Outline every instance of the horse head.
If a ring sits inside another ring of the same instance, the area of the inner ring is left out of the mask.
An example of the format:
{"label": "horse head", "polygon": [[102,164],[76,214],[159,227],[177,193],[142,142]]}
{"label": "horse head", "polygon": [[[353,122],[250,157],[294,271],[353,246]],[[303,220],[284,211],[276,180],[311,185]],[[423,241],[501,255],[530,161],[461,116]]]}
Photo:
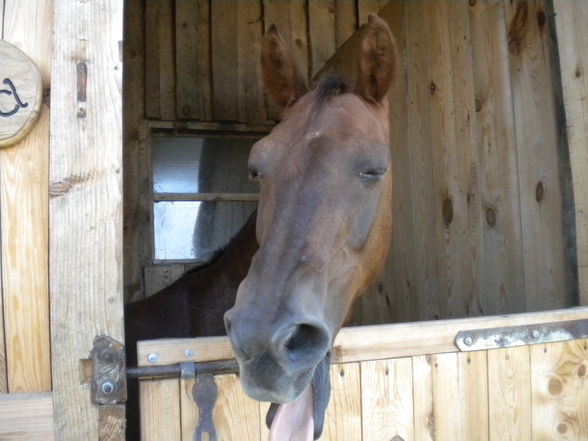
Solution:
{"label": "horse head", "polygon": [[386,23],[372,14],[363,30],[358,61],[358,77],[353,88],[338,76],[328,75],[312,90],[308,89],[285,44],[274,26],[270,27],[262,42],[262,73],[266,90],[281,110],[281,121],[268,135],[253,146],[249,159],[250,176],[261,184],[256,230],[259,249],[253,258],[249,272],[238,288],[235,306],[225,314],[225,326],[240,367],[241,382],[246,393],[254,399],[279,403],[300,402],[311,411],[306,421],[311,439],[320,435],[328,394],[328,356],[336,335],[343,324],[353,302],[376,278],[387,256],[391,236],[392,176],[390,164],[387,91],[396,76],[397,63],[394,39]]}

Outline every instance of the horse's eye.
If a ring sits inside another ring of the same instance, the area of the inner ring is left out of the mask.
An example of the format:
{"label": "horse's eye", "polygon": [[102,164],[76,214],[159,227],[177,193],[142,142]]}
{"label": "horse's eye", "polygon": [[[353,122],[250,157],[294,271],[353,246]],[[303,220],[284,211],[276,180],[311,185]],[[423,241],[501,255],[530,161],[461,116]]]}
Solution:
{"label": "horse's eye", "polygon": [[373,168],[369,169],[359,172],[359,176],[362,181],[375,181],[379,179],[386,171],[386,169],[382,167],[377,167],[379,168]]}

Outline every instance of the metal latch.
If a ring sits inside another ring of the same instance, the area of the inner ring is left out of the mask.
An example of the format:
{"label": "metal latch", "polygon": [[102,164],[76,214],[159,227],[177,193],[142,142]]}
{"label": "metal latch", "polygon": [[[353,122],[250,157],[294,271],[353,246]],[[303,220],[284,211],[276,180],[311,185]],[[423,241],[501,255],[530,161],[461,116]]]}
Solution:
{"label": "metal latch", "polygon": [[125,353],[123,344],[107,336],[102,335],[95,337],[90,357],[92,364],[91,395],[91,399],[94,404],[116,404],[126,402],[127,398],[126,376],[125,369]]}
{"label": "metal latch", "polygon": [[455,341],[456,346],[462,351],[473,351],[520,346],[534,344],[558,342],[584,338],[588,338],[588,319],[580,319],[582,320],[567,321],[507,327],[472,330],[460,331],[457,335]]}

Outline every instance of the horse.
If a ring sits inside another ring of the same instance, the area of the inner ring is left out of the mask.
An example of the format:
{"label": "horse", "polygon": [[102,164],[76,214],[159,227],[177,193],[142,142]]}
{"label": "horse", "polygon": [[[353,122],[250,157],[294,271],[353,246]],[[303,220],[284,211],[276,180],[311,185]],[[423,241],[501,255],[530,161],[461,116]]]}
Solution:
{"label": "horse", "polygon": [[375,15],[370,15],[362,31],[355,86],[351,87],[342,77],[330,73],[310,91],[275,26],[270,26],[262,39],[261,52],[262,79],[267,93],[281,110],[281,120],[268,135],[253,145],[248,162],[250,176],[260,183],[260,195],[256,225],[258,247],[246,276],[238,288],[235,304],[224,316],[226,330],[239,366],[241,384],[246,394],[256,400],[273,402],[268,418],[271,440],[311,440],[320,437],[329,393],[328,361],[334,339],[343,324],[352,303],[375,279],[383,266],[389,250],[392,226],[392,174],[390,160],[387,92],[397,75],[397,51],[393,35],[385,22]]}
{"label": "horse", "polygon": [[[255,231],[255,211],[225,248],[221,251],[208,263],[197,267],[187,272],[175,282],[148,298],[125,305],[125,335],[126,361],[128,366],[137,366],[136,344],[140,340],[164,338],[180,338],[202,336],[216,336],[225,334],[223,315],[234,303],[238,286],[245,277],[249,268],[252,257],[258,249]],[[126,441],[139,441],[139,416],[138,383],[136,379],[128,379],[127,421]]]}

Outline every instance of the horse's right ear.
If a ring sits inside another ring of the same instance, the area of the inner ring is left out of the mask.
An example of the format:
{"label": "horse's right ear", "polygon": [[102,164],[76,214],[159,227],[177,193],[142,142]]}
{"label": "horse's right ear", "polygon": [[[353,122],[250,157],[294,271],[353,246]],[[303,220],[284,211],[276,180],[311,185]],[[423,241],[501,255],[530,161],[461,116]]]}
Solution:
{"label": "horse's right ear", "polygon": [[281,111],[287,106],[292,103],[298,98],[307,92],[307,88],[302,75],[298,69],[293,58],[284,41],[273,24],[272,24],[267,31],[262,40],[261,51],[261,64],[262,76],[266,91],[270,95]]}

